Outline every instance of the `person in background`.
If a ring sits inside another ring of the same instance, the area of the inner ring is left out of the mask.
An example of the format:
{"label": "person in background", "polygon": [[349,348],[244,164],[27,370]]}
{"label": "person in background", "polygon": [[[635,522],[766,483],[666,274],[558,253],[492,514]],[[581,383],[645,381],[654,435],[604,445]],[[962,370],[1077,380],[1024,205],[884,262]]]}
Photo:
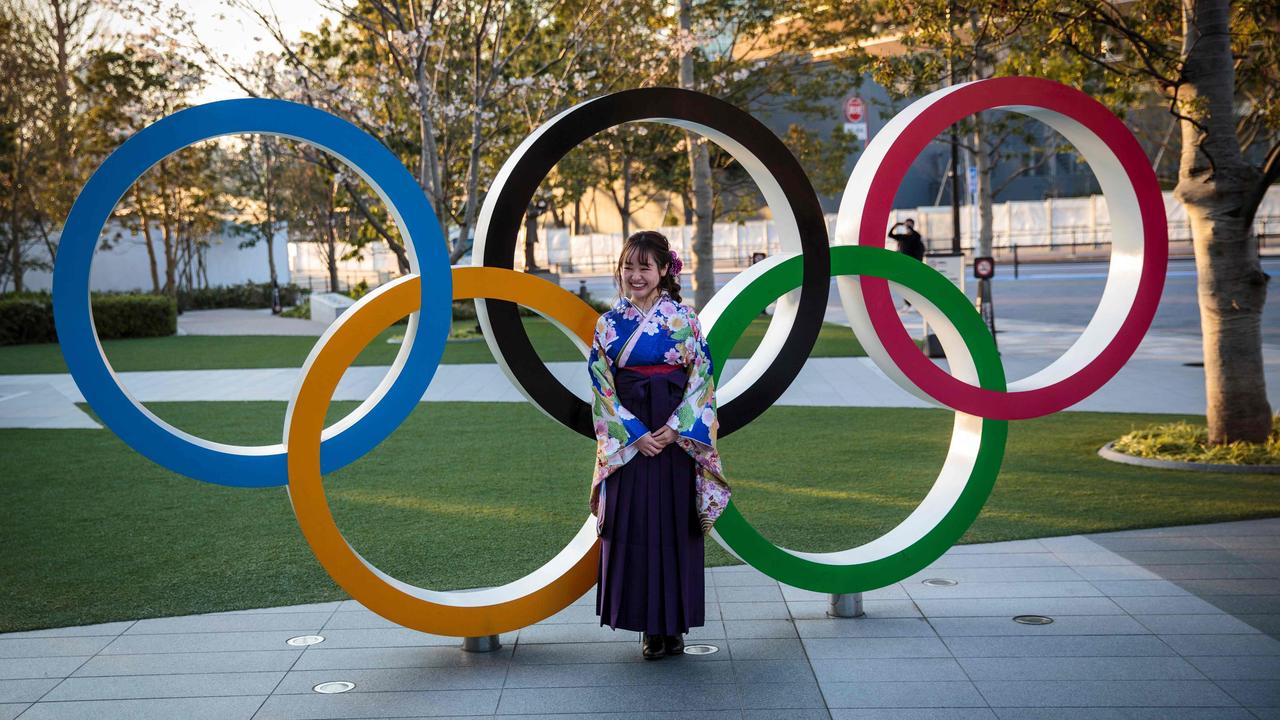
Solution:
{"label": "person in background", "polygon": [[[921,236],[914,228],[914,220],[909,218],[904,221],[895,224],[888,233],[888,237],[896,241],[898,251],[911,257],[922,262],[925,252],[925,247]],[[905,227],[904,231],[894,232],[900,227]]]}

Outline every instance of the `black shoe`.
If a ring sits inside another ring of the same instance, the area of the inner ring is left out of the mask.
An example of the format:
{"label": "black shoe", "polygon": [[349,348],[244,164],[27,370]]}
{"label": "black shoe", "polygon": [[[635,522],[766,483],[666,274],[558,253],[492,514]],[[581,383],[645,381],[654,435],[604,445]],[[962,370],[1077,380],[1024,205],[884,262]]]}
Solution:
{"label": "black shoe", "polygon": [[664,638],[660,635],[653,635],[643,634],[641,642],[642,646],[642,654],[645,660],[652,660],[661,659],[664,655]]}
{"label": "black shoe", "polygon": [[670,656],[675,656],[682,655],[684,650],[684,643],[682,634],[664,636],[664,645],[665,653]]}

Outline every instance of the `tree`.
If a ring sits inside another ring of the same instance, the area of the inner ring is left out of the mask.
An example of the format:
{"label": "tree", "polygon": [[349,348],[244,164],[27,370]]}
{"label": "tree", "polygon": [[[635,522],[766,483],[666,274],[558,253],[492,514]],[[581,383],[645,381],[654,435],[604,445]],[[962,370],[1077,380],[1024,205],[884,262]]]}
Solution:
{"label": "tree", "polygon": [[[1180,162],[1175,195],[1187,210],[1195,252],[1206,386],[1209,442],[1265,441],[1271,429],[1271,410],[1266,396],[1261,347],[1261,319],[1268,277],[1261,268],[1253,222],[1267,188],[1280,180],[1280,7],[1265,0],[1161,0],[1123,5],[1100,0],[1043,1],[1037,7],[1045,20],[1047,45],[1066,52],[1077,74],[1101,72],[1117,93],[1154,95],[1164,102],[1180,129]],[[1025,66],[1033,72],[1047,61],[1027,57]]]}
{"label": "tree", "polygon": [[266,247],[270,282],[274,286],[279,284],[274,251],[275,235],[282,226],[283,182],[285,171],[281,139],[262,135],[246,138],[237,157],[232,162],[228,189],[232,195],[232,204],[239,216],[232,226],[233,232],[246,237],[240,244],[241,249],[255,246],[260,242]]}
{"label": "tree", "polygon": [[47,236],[44,230],[49,218],[40,194],[49,170],[52,144],[45,110],[49,105],[48,89],[53,70],[36,47],[34,27],[8,5],[0,7],[0,68],[7,80],[0,88],[0,290],[9,285],[18,293],[24,290],[24,274],[28,268],[43,266],[46,257],[35,251]]}

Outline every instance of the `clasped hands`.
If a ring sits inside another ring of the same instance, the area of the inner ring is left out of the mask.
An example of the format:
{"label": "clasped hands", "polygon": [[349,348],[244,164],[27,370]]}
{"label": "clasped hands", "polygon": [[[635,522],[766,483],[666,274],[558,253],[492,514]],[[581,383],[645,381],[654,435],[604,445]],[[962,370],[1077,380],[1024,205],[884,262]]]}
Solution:
{"label": "clasped hands", "polygon": [[640,453],[646,456],[652,457],[660,454],[666,446],[678,439],[679,434],[669,426],[665,425],[658,430],[649,432],[635,441],[635,445]]}

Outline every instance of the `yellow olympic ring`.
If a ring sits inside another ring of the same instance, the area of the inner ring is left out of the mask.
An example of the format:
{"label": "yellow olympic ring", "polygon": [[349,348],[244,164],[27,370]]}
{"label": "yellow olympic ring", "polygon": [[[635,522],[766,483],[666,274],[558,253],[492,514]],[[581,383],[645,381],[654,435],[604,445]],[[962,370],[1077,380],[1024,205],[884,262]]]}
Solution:
{"label": "yellow olympic ring", "polygon": [[[556,557],[532,573],[507,585],[477,592],[453,593],[427,590],[393,579],[363,559],[349,544],[337,526],[325,495],[320,467],[320,441],[329,405],[338,381],[365,346],[392,323],[419,309],[420,277],[411,274],[377,288],[340,317],[302,369],[303,381],[285,424],[289,495],[299,526],[318,560],[336,583],[370,610],[405,627],[439,635],[487,636],[531,625],[558,612],[586,593],[595,582],[599,550],[592,517]],[[491,267],[458,267],[453,269],[453,299],[486,298],[516,302],[544,315],[589,345],[599,313],[577,296],[548,281],[514,270]]]}

